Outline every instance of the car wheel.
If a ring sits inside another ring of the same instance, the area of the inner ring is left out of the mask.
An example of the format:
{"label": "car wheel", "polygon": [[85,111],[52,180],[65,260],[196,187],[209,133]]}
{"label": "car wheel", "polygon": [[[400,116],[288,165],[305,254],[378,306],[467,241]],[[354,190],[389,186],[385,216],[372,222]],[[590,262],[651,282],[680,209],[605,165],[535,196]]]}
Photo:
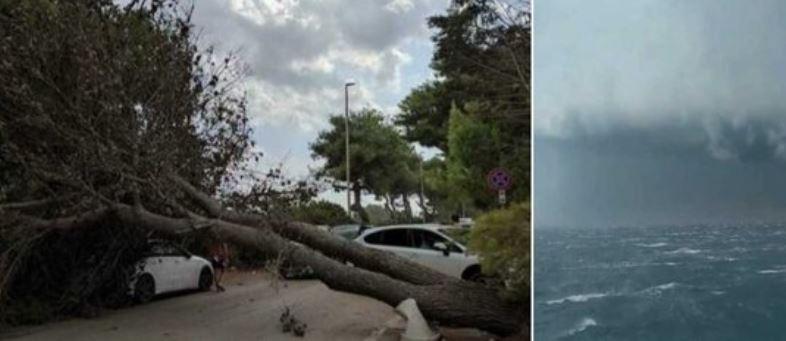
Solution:
{"label": "car wheel", "polygon": [[483,283],[484,281],[484,277],[481,271],[472,271],[472,272],[466,275],[466,279],[473,282]]}
{"label": "car wheel", "polygon": [[155,294],[155,283],[153,278],[150,274],[145,274],[140,277],[135,284],[134,293],[134,297],[137,303],[144,303],[148,302],[152,299]]}
{"label": "car wheel", "polygon": [[198,288],[202,291],[209,291],[212,285],[213,281],[213,275],[209,268],[206,267],[202,269],[202,270],[199,277]]}

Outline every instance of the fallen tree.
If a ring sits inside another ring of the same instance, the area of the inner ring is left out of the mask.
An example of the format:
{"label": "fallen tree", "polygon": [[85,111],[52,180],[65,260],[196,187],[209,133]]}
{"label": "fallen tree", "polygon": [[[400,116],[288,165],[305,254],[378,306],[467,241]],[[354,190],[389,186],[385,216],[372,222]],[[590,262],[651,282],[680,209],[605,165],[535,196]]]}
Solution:
{"label": "fallen tree", "polygon": [[[0,0],[0,78],[6,81],[0,85],[0,231],[15,231],[30,237],[58,231],[62,233],[98,226],[123,225],[174,237],[205,230],[235,244],[256,248],[266,255],[287,258],[294,264],[310,266],[320,280],[332,289],[368,296],[394,306],[407,298],[415,298],[426,317],[443,325],[480,328],[500,335],[514,334],[524,328],[529,308],[502,302],[495,289],[449,277],[389,253],[368,249],[297,222],[265,212],[248,212],[226,207],[221,198],[259,180],[248,169],[253,149],[243,93],[235,87],[241,75],[233,57],[199,51],[191,34],[190,11],[179,7],[176,1],[132,1],[122,8],[110,1],[78,0],[73,2]],[[17,266],[23,256],[13,245],[0,250],[0,304],[9,300],[8,289],[20,280]]]}
{"label": "fallen tree", "polygon": [[[219,237],[230,242],[257,248],[271,256],[284,256],[295,264],[311,266],[317,278],[332,289],[369,296],[394,306],[407,298],[415,299],[426,317],[449,326],[477,327],[499,334],[506,335],[519,331],[522,323],[520,309],[505,304],[497,296],[495,290],[471,282],[456,280],[443,276],[442,280],[427,284],[415,284],[358,266],[351,266],[327,256],[315,249],[299,245],[260,225],[250,226],[200,216],[193,214],[186,218],[174,218],[157,214],[142,208],[119,203],[107,208],[98,209],[78,216],[47,220],[19,215],[15,217],[31,228],[44,230],[53,229],[62,230],[77,229],[101,221],[127,224],[172,235],[205,228],[213,230]],[[380,261],[366,261],[365,264],[373,264],[372,268],[387,268],[395,275],[401,270],[389,264],[427,273],[431,270],[402,258],[370,249],[358,248],[357,256],[368,255]],[[338,239],[309,226],[287,224],[318,234],[322,233],[324,239]],[[344,258],[351,262],[363,263],[361,258],[354,256]],[[419,282],[429,282],[427,275]]]}

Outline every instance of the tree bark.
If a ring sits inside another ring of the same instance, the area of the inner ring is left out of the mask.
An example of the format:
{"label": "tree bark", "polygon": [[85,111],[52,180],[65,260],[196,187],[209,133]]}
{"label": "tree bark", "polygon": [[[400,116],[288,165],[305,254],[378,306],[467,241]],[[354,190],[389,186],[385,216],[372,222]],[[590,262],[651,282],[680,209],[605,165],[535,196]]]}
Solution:
{"label": "tree bark", "polygon": [[270,229],[284,237],[308,246],[332,258],[348,261],[357,267],[385,274],[393,278],[402,280],[415,284],[440,284],[458,281],[456,279],[401,257],[390,257],[389,253],[379,250],[367,248],[360,245],[314,228],[306,224],[291,222],[272,222],[268,217],[251,213],[231,211],[224,209],[221,204],[186,181],[178,176],[169,177],[189,196],[212,217],[243,225],[254,226],[261,229]]}
{"label": "tree bark", "polygon": [[400,196],[402,196],[403,204],[404,204],[405,212],[407,219],[408,223],[413,221],[413,217],[411,205],[409,199],[409,195],[408,193],[404,193]]}
{"label": "tree bark", "polygon": [[[224,209],[218,202],[175,175],[171,177],[182,191],[208,213],[208,217],[182,208],[187,217],[175,218],[148,211],[143,206],[114,203],[79,215],[48,220],[0,210],[2,221],[10,218],[32,228],[65,230],[100,224],[127,224],[172,235],[185,233],[208,227],[222,239],[238,245],[255,248],[272,257],[282,256],[296,265],[311,267],[316,277],[332,289],[372,297],[393,306],[408,298],[414,298],[426,318],[447,326],[479,328],[500,335],[515,334],[523,328],[528,315],[528,309],[507,304],[499,298],[495,289],[453,278],[387,252],[363,247],[359,244],[339,238],[302,223],[272,221],[269,217]],[[348,260],[353,266],[347,265]]]}
{"label": "tree bark", "polygon": [[[332,289],[371,297],[393,306],[408,298],[414,298],[425,317],[446,326],[479,328],[503,336],[519,332],[524,324],[524,309],[506,304],[499,299],[495,290],[464,281],[454,281],[437,284],[419,285],[392,278],[384,274],[357,267],[352,267],[309,248],[292,242],[280,236],[271,229],[262,229],[217,219],[206,218],[193,214],[188,218],[173,218],[153,213],[140,206],[117,204],[110,208],[92,211],[87,219],[73,217],[51,220],[32,218],[35,226],[39,228],[74,229],[101,220],[115,223],[119,222],[172,235],[199,228],[211,228],[221,239],[240,245],[256,248],[270,256],[284,255],[295,264],[311,266],[315,276]],[[400,258],[386,254],[386,258]]]}

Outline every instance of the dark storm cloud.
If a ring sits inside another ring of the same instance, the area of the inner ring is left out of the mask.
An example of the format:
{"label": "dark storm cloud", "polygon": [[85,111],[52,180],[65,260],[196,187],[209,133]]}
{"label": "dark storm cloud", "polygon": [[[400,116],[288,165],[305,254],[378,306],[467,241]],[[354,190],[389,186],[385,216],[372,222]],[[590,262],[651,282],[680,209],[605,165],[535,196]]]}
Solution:
{"label": "dark storm cloud", "polygon": [[772,220],[786,220],[786,99],[786,22],[786,3],[779,1],[703,1],[649,0],[625,2],[605,1],[586,2],[562,0],[537,3],[535,20],[534,99],[536,139],[535,146],[535,222],[557,225],[591,225]]}
{"label": "dark storm cloud", "polygon": [[721,160],[709,156],[699,144],[680,145],[650,138],[642,131],[637,137],[635,132],[629,131],[618,134],[609,134],[602,138],[592,137],[569,139],[537,138],[534,162],[534,189],[536,226],[593,226],[704,223],[763,222],[786,221],[786,178],[782,162],[766,158],[746,160]]}

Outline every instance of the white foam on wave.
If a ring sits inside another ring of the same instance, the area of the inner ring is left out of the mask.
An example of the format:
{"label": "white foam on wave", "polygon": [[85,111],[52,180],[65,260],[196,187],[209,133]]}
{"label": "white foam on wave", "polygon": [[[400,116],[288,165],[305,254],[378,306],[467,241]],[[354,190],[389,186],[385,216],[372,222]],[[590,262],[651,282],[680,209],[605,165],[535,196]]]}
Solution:
{"label": "white foam on wave", "polygon": [[545,303],[549,305],[560,304],[568,302],[575,303],[581,302],[585,302],[592,299],[597,299],[605,297],[609,295],[608,293],[590,293],[588,294],[583,294],[573,295],[558,299],[550,300]]}
{"label": "white foam on wave", "polygon": [[636,244],[637,246],[649,248],[657,248],[667,246],[668,244],[664,242],[657,242],[659,243],[654,243],[648,244],[642,243]]}
{"label": "white foam on wave", "polygon": [[676,289],[680,284],[676,282],[671,282],[662,284],[650,287],[636,292],[636,294],[654,295],[658,295],[665,291],[669,290]]}
{"label": "white foam on wave", "polygon": [[584,318],[573,328],[568,331],[567,334],[569,336],[582,332],[587,329],[591,327],[597,326],[598,324],[594,319],[590,318]]}
{"label": "white foam on wave", "polygon": [[678,249],[670,251],[664,252],[667,254],[696,254],[701,253],[701,250],[692,249],[690,248],[683,247]]}
{"label": "white foam on wave", "polygon": [[786,269],[764,269],[766,270],[761,270],[757,272],[760,274],[772,274],[785,273],[786,271]]}
{"label": "white foam on wave", "polygon": [[640,295],[658,295],[665,291],[675,289],[683,284],[675,282],[669,282],[644,289],[639,291],[631,292],[619,292],[593,293],[572,295],[557,299],[546,301],[546,305],[551,305],[569,303],[579,303],[586,302],[590,300],[599,299],[607,297],[633,296]]}
{"label": "white foam on wave", "polygon": [[718,261],[733,262],[738,260],[738,258],[732,257],[727,257],[720,256],[722,257],[716,256],[707,256],[706,259],[712,261]]}
{"label": "white foam on wave", "polygon": [[676,288],[678,284],[679,283],[673,282],[669,282],[671,283],[662,284],[654,287],[655,289],[663,291],[663,290],[667,290]]}

